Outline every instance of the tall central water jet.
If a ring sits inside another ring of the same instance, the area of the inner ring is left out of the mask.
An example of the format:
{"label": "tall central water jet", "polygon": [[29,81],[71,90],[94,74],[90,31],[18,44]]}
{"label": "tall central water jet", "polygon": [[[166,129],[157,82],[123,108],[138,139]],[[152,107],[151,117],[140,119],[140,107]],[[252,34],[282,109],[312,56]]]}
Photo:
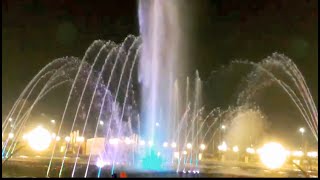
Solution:
{"label": "tall central water jet", "polygon": [[139,17],[140,31],[143,43],[139,69],[139,80],[142,86],[142,90],[141,94],[142,98],[142,116],[144,124],[143,135],[146,140],[154,142],[154,144],[160,143],[164,141],[168,141],[170,136],[168,130],[172,124],[174,117],[171,117],[173,113],[169,112],[173,109],[173,104],[177,104],[171,102],[173,93],[173,84],[176,78],[177,70],[177,60],[179,59],[180,33],[179,20],[177,6],[178,1],[148,0],[139,0]]}

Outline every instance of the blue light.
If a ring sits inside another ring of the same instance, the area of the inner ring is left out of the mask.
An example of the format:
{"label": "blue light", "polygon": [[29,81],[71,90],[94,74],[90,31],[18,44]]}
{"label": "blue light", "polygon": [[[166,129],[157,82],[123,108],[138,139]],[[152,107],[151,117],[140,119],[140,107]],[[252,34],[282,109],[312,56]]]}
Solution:
{"label": "blue light", "polygon": [[151,149],[150,152],[150,154],[147,154],[142,160],[142,168],[146,170],[159,171],[163,170],[163,169],[162,165],[163,161],[160,155],[159,157],[156,152],[154,151],[156,150]]}

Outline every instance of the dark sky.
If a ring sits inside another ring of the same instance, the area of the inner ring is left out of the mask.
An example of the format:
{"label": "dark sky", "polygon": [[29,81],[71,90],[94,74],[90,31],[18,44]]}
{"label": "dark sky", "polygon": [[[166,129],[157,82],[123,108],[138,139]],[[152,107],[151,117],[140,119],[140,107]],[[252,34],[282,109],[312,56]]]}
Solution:
{"label": "dark sky", "polygon": [[[190,49],[188,54],[193,61],[189,68],[190,73],[198,69],[203,80],[208,78],[211,71],[217,69],[223,65],[227,65],[234,59],[248,59],[257,62],[276,51],[285,54],[295,62],[304,75],[317,105],[318,101],[318,6],[317,0],[262,0],[258,1],[250,0],[187,0],[182,3],[186,7],[190,23],[187,27],[190,34]],[[137,2],[132,0],[41,0],[2,0],[2,95],[3,115],[8,112],[14,101],[34,75],[44,66],[55,58],[70,56],[82,57],[87,47],[96,39],[112,40],[119,43],[129,34],[139,35],[137,12]],[[214,101],[219,102],[218,97],[221,93],[231,97],[232,84],[237,84],[231,81],[217,82],[221,92],[215,92]],[[282,114],[276,117],[289,120],[280,120],[279,133],[291,120],[297,122],[291,128],[305,124],[300,118],[292,120],[292,116]],[[293,106],[286,107],[279,102],[279,111],[285,111]],[[266,107],[274,106],[273,100],[265,101]],[[274,110],[269,114],[277,114],[278,112]],[[273,99],[270,94],[267,99]]]}

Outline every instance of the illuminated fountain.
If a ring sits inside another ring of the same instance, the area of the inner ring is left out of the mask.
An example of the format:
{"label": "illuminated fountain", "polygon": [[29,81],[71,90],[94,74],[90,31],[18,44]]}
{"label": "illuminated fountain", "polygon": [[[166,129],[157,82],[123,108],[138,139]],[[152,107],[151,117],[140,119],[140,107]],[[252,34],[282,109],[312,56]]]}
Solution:
{"label": "illuminated fountain", "polygon": [[[97,156],[93,154],[91,150],[96,144],[90,143],[90,152],[84,162],[80,161],[80,146],[75,149],[75,158],[71,163],[66,161],[67,150],[58,156],[57,140],[53,142],[48,161],[47,176],[56,176],[63,177],[66,167],[71,168],[66,175],[73,177],[80,176],[89,177],[91,170],[97,167],[98,171],[94,176],[101,177],[104,171],[113,174],[124,161],[128,169],[147,171],[178,171],[198,173],[200,168],[203,151],[209,148],[217,134],[222,131],[220,127],[221,122],[232,123],[231,121],[246,113],[261,114],[259,109],[255,109],[249,104],[254,100],[250,96],[271,80],[278,83],[283,90],[287,93],[303,116],[309,126],[314,136],[318,141],[318,112],[312,97],[301,73],[293,62],[283,55],[275,54],[259,63],[254,63],[246,61],[237,61],[233,63],[242,63],[255,66],[254,70],[248,75],[249,81],[248,88],[239,95],[237,106],[224,109],[217,107],[210,109],[203,102],[204,83],[201,79],[198,70],[194,75],[184,78],[178,78],[178,69],[181,62],[179,23],[180,19],[177,9],[178,3],[174,1],[152,0],[139,2],[139,16],[141,37],[127,36],[122,43],[118,44],[110,41],[106,42],[101,40],[94,41],[85,53],[82,59],[71,57],[60,58],[53,61],[40,70],[28,84],[16,101],[2,125],[2,135],[4,142],[2,149],[2,155],[7,156],[13,153],[17,148],[26,126],[30,120],[30,116],[37,104],[56,89],[62,86],[70,87],[64,109],[58,122],[58,129],[55,133],[57,137],[79,130],[79,136],[91,138],[104,137],[104,151]],[[267,67],[276,66],[293,80],[294,86],[289,86],[286,81],[282,81]],[[267,80],[260,80],[257,75],[266,74],[271,78]],[[226,151],[228,144],[221,141],[220,149]],[[71,127],[67,126],[66,118],[71,120]],[[70,140],[66,144],[66,150],[71,146]],[[59,172],[54,172],[55,167],[60,167]],[[102,120],[104,124],[103,129],[99,128]],[[57,157],[62,161],[56,162]]]}

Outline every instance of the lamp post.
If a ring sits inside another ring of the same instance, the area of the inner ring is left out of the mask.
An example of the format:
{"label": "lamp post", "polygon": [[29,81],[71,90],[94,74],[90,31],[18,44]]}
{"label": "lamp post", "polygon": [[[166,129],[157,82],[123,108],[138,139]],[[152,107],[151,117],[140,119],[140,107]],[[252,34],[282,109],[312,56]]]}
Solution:
{"label": "lamp post", "polygon": [[299,127],[299,131],[301,134],[301,151],[303,148],[303,140],[304,140],[303,136],[305,132],[305,130],[302,126],[300,129]]}
{"label": "lamp post", "polygon": [[225,125],[221,125],[221,138],[220,142],[222,143],[223,142],[223,138],[226,127]]}

